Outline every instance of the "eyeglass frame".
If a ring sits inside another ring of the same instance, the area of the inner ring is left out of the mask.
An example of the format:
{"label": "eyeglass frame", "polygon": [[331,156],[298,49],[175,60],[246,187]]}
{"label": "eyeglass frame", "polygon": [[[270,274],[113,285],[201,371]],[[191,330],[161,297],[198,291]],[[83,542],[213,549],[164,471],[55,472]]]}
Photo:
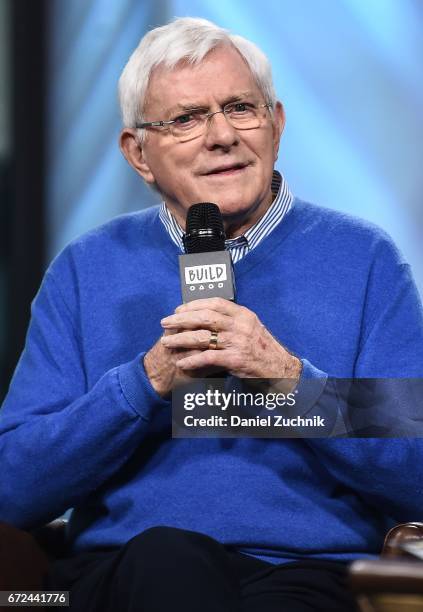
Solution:
{"label": "eyeglass frame", "polygon": [[[137,123],[135,126],[136,129],[144,129],[150,127],[164,127],[176,123],[177,119],[171,119],[173,120],[144,122],[140,124]],[[242,101],[234,101],[226,103],[221,110],[212,112],[205,113],[204,116],[205,116],[204,125],[207,125],[207,122],[215,115],[220,113],[224,114],[226,119],[225,108],[230,105],[237,104],[242,104]],[[269,102],[255,106],[256,109],[263,108],[268,108],[269,110],[273,108],[273,105]],[[197,108],[187,109],[186,110],[185,114],[187,114],[191,111],[204,110],[200,107]],[[241,129],[234,126],[232,126],[236,129]],[[230,121],[228,122],[233,125]]]}

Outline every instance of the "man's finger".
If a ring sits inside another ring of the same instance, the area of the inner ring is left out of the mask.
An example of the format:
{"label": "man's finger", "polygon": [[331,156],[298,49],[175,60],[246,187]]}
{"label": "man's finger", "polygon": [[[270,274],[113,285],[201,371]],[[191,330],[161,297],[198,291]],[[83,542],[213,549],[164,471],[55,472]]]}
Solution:
{"label": "man's finger", "polygon": [[209,309],[201,309],[203,310],[188,311],[168,316],[161,320],[161,324],[164,329],[168,329],[177,328],[186,330],[205,329],[218,331],[229,330],[232,326],[234,318]]}
{"label": "man's finger", "polygon": [[189,312],[206,309],[212,310],[228,316],[236,316],[243,307],[223,298],[215,297],[204,299],[194,300],[185,304],[180,305],[175,309],[175,313]]}
{"label": "man's finger", "polygon": [[179,360],[174,364],[182,370],[195,370],[201,368],[205,368],[213,366],[222,367],[220,368],[228,369],[228,356],[226,351],[212,350],[206,350],[202,352]]}
{"label": "man's finger", "polygon": [[[193,331],[182,332],[169,336],[163,336],[161,339],[162,344],[167,348],[172,349],[182,348],[187,349],[198,349],[205,350],[211,348],[210,345],[212,338],[212,332],[208,330],[197,330]],[[217,343],[219,345],[215,348],[225,348],[226,345],[225,340],[225,336],[222,331],[218,336]]]}

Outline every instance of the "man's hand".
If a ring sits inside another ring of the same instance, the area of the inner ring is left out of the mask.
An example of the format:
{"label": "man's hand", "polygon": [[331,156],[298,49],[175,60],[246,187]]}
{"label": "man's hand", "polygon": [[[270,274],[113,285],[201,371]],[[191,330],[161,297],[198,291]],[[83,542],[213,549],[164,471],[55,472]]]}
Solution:
{"label": "man's hand", "polygon": [[185,348],[178,348],[166,347],[162,341],[164,337],[168,337],[173,334],[176,334],[178,330],[175,329],[171,330],[165,330],[163,335],[144,357],[144,367],[151,384],[157,393],[162,397],[167,397],[173,389],[182,384],[189,382],[193,378],[204,377],[218,370],[211,368],[190,371],[188,367],[183,370],[179,368],[176,364],[181,358],[189,356],[194,356],[200,352],[199,350],[188,350]]}
{"label": "man's hand", "polygon": [[[193,372],[199,369],[218,368],[240,378],[291,379],[297,383],[301,372],[301,361],[287,351],[272,335],[253,312],[246,308],[221,298],[212,298],[189,302],[175,309],[175,314],[162,319],[161,324],[166,331],[177,333],[165,334],[161,339],[162,345],[168,349],[179,350],[183,349],[195,351],[188,355],[180,354],[174,364],[179,370]],[[211,331],[218,332],[217,349],[210,348]]]}

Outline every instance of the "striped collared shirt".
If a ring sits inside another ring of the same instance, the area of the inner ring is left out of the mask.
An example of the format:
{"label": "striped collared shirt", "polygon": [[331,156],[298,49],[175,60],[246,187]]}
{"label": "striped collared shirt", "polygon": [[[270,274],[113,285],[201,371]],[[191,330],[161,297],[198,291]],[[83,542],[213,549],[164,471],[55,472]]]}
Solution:
{"label": "striped collared shirt", "polygon": [[[271,205],[264,215],[250,228],[241,236],[231,239],[225,241],[226,248],[231,254],[232,259],[234,263],[242,259],[245,255],[256,247],[281,222],[292,206],[293,197],[283,177],[276,169],[273,174],[271,187],[274,199]],[[183,237],[184,233],[174,217],[169,210],[163,201],[159,211],[159,216],[173,242],[184,252]]]}

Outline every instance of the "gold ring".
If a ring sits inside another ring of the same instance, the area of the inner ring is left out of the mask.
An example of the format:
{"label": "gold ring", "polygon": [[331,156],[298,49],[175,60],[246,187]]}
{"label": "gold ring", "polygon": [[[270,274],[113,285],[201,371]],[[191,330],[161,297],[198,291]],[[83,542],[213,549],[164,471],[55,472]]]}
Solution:
{"label": "gold ring", "polygon": [[218,339],[218,332],[214,331],[211,332],[211,333],[208,349],[212,349],[215,350],[217,349]]}

